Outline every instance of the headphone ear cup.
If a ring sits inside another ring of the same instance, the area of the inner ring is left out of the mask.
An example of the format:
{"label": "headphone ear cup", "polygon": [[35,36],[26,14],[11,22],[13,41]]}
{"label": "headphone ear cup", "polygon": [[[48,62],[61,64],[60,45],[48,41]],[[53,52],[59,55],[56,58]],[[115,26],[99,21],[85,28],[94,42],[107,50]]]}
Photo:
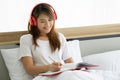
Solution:
{"label": "headphone ear cup", "polygon": [[57,19],[57,15],[55,11],[54,10],[54,15],[56,21]]}
{"label": "headphone ear cup", "polygon": [[36,17],[31,16],[30,21],[30,25],[35,26],[37,26],[37,22],[35,18]]}

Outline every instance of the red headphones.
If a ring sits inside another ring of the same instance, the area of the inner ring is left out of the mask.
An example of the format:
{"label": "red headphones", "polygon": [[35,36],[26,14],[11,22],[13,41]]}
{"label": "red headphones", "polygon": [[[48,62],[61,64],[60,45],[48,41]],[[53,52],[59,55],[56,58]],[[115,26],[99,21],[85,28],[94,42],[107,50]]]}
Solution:
{"label": "red headphones", "polygon": [[46,3],[40,3],[36,5],[32,10],[30,18],[30,22],[29,20],[31,26],[37,26],[37,22],[35,17],[33,16],[32,15],[33,11],[36,7],[41,5],[42,4],[47,5],[52,9],[54,14],[55,20],[57,19],[57,15],[55,10],[54,9],[50,4]]}

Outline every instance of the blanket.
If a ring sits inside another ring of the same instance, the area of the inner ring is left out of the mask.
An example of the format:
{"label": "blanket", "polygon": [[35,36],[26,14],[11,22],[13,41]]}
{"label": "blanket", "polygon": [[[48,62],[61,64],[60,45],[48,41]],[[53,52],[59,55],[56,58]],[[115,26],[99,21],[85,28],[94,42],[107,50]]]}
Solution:
{"label": "blanket", "polygon": [[83,71],[79,70],[76,70],[72,71],[66,71],[61,73],[57,75],[49,76],[37,76],[32,80],[120,80],[120,72],[112,71],[97,70],[91,70]]}

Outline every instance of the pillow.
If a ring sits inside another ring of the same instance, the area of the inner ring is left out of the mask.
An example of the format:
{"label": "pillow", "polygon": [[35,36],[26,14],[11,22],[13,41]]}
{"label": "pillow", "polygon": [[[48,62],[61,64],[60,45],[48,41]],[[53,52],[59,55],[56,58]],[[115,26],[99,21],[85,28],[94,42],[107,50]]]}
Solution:
{"label": "pillow", "polygon": [[79,40],[70,40],[72,41],[67,41],[67,44],[69,49],[69,53],[70,53],[72,57],[74,62],[76,63],[81,62],[83,62],[81,55],[80,47],[80,43]]}
{"label": "pillow", "polygon": [[83,57],[83,61],[89,63],[98,65],[100,67],[95,68],[97,69],[108,70],[115,71],[119,71],[120,69],[120,50],[114,50],[116,51],[111,51],[97,54],[90,55]]}
{"label": "pillow", "polygon": [[19,48],[14,48],[10,49],[1,49],[1,53],[5,62],[7,68],[9,72],[9,77],[10,75],[11,80],[32,80],[33,78],[33,77],[27,74],[24,69],[21,61],[19,59],[18,61],[17,55],[19,52]]}

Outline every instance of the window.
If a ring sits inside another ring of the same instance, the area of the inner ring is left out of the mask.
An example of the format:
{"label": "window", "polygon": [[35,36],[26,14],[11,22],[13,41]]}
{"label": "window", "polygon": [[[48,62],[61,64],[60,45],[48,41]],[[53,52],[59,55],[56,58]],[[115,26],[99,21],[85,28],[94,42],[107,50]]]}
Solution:
{"label": "window", "polygon": [[18,31],[22,31],[27,30],[27,25],[30,15],[31,11],[35,4],[42,2],[46,2],[50,4],[55,8],[58,18],[56,22],[56,26],[57,28],[72,27],[80,27],[92,25],[107,24],[116,23],[120,23],[120,9],[119,11],[120,5],[119,6],[120,1],[118,0],[11,0],[4,0],[0,1],[0,7],[1,13],[0,18],[1,16],[0,23],[0,32]]}

